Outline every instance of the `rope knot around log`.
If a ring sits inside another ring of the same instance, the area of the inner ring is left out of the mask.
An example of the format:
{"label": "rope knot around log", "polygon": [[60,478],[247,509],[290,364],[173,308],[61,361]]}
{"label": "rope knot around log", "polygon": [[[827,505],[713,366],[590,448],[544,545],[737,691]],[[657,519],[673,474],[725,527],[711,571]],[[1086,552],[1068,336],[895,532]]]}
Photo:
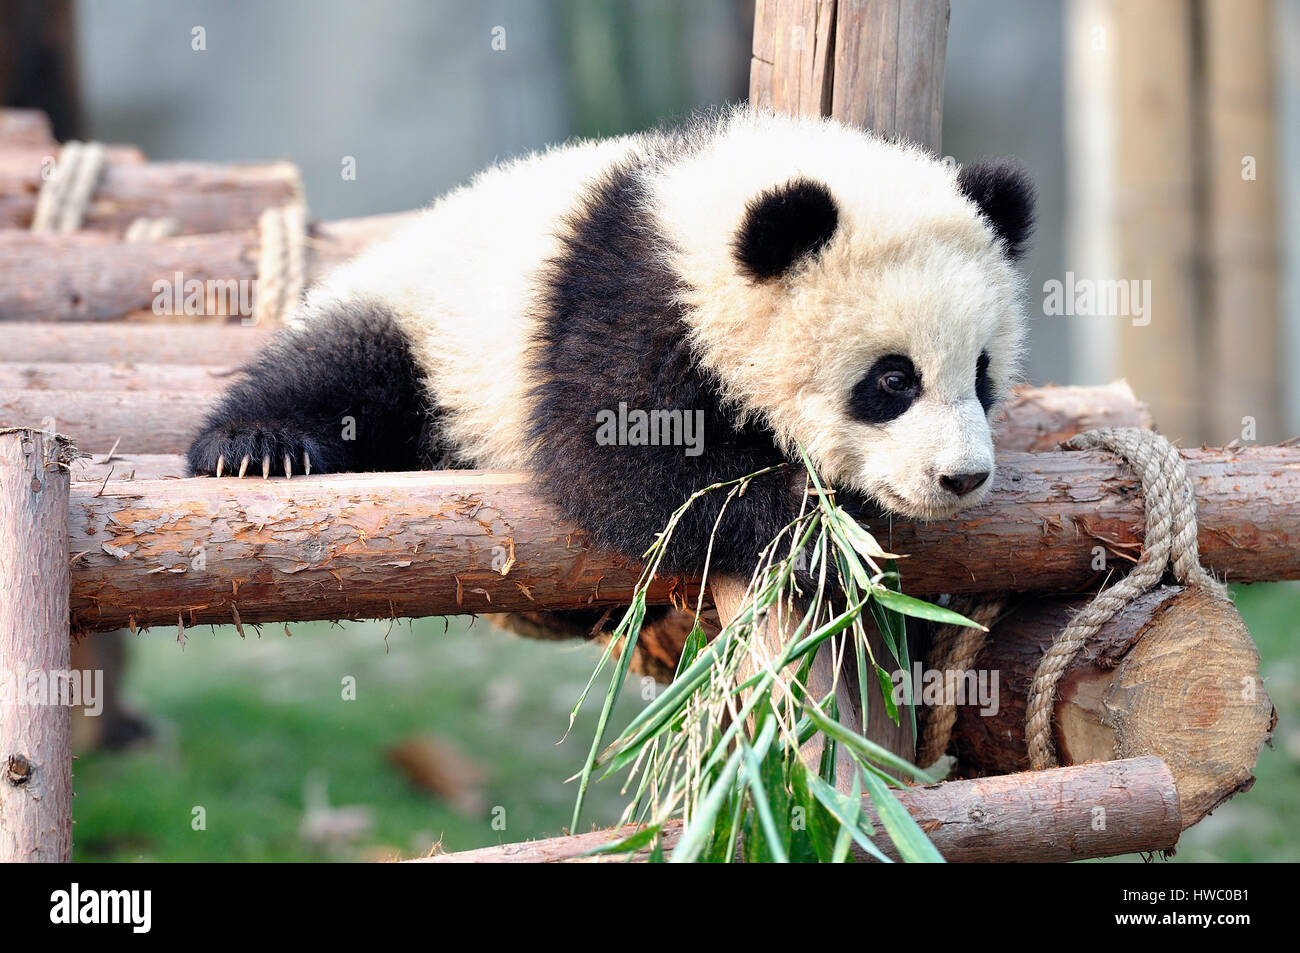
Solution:
{"label": "rope knot around log", "polygon": [[1139,428],[1105,428],[1079,434],[1064,443],[1068,449],[1106,449],[1128,462],[1140,478],[1144,498],[1145,532],[1142,554],[1137,564],[1124,578],[1102,591],[1072,619],[1043,656],[1031,685],[1026,714],[1026,735],[1031,767],[1037,771],[1057,765],[1050,726],[1057,684],[1081,647],[1108,621],[1131,601],[1160,582],[1170,564],[1178,582],[1228,600],[1227,589],[1200,566],[1195,499],[1183,459],[1176,448],[1160,434]]}
{"label": "rope knot around log", "polygon": [[34,233],[64,234],[77,231],[82,225],[107,162],[107,150],[102,142],[81,142],[73,140],[63,144],[51,173],[42,183],[37,199],[30,228]]}
{"label": "rope knot around log", "polygon": [[[1200,566],[1195,497],[1182,456],[1166,438],[1143,428],[1101,428],[1076,435],[1063,445],[1070,450],[1103,449],[1115,453],[1130,464],[1139,477],[1143,493],[1145,532],[1142,555],[1133,569],[1119,581],[1098,593],[1091,603],[1078,612],[1045,653],[1032,680],[1026,713],[1026,737],[1030,764],[1035,771],[1057,765],[1051,730],[1057,685],[1079,651],[1117,612],[1159,583],[1170,565],[1177,581],[1227,601],[1227,588]],[[944,626],[935,635],[933,655],[940,670],[960,674],[971,668],[987,638],[987,631],[960,626]],[[947,751],[957,710],[947,699],[928,718],[918,746],[917,761],[923,767],[934,763]],[[973,603],[965,614],[982,625],[990,626],[1005,604],[1001,601]]]}
{"label": "rope knot around log", "polygon": [[299,201],[266,209],[259,218],[260,246],[257,274],[258,278],[255,311],[256,323],[282,323],[290,319],[302,296],[306,282],[306,206]]}

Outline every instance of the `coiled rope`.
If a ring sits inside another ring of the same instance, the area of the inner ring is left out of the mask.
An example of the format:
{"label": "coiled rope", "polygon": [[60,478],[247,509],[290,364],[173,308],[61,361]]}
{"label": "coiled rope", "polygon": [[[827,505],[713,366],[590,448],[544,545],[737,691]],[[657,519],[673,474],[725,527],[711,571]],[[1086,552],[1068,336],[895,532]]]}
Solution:
{"label": "coiled rope", "polygon": [[[1107,449],[1127,461],[1141,479],[1145,513],[1144,549],[1136,566],[1118,582],[1102,591],[1068,623],[1044,655],[1031,683],[1026,714],[1026,740],[1031,767],[1036,770],[1057,765],[1051,727],[1057,685],[1082,646],[1110,619],[1140,595],[1159,583],[1170,564],[1176,581],[1226,600],[1228,590],[1202,567],[1199,560],[1195,498],[1181,454],[1162,436],[1142,428],[1103,428],[1079,434],[1064,444],[1069,449]],[[936,638],[934,658],[944,674],[969,670],[988,636],[984,631],[967,627],[945,627]],[[935,762],[947,750],[956,713],[954,705],[933,710],[918,747],[918,763],[925,767]],[[1000,611],[1001,602],[978,605],[967,616],[985,625]]]}

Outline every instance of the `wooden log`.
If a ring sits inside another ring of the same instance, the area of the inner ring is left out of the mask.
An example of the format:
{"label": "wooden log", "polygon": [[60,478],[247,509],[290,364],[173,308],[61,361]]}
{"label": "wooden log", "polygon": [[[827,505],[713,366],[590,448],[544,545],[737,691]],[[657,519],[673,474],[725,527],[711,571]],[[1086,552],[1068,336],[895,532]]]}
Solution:
{"label": "wooden log", "polygon": [[[87,452],[104,453],[116,443],[122,451],[152,454],[185,453],[215,395],[231,384],[231,365],[244,362],[250,356],[245,352],[222,368],[157,364],[68,366],[64,373],[55,362],[0,364],[0,426],[37,426],[49,429],[51,419]],[[1145,426],[1150,422],[1144,408],[1121,382],[1104,388],[1021,388],[995,428],[997,448],[1046,449],[1056,446],[1060,438],[1093,426]],[[212,339],[213,346],[228,352],[266,341],[264,335],[239,335],[256,328],[230,328],[227,335],[188,335],[196,347]],[[173,337],[171,328],[165,335],[153,335],[162,342]],[[215,352],[193,356],[215,361]]]}
{"label": "wooden log", "polygon": [[[247,620],[300,620],[584,608],[626,603],[637,575],[635,565],[586,548],[583,536],[561,524],[555,511],[532,495],[527,475],[472,471],[281,478],[199,479],[76,484],[72,493],[73,613],[78,628],[102,630],[137,625],[230,621],[232,599]],[[908,555],[900,562],[904,589],[912,595],[1057,590],[1074,592],[1099,586],[1107,574],[1094,568],[1095,550],[1124,560],[1139,551],[1144,522],[1138,479],[1106,452],[1055,452],[1004,455],[988,502],[948,520],[871,526],[888,550]],[[1208,569],[1237,582],[1300,578],[1300,447],[1184,451],[1198,499],[1200,552]],[[512,543],[517,561],[506,578],[491,568]],[[668,602],[676,580],[660,580],[651,594],[651,602]]]}
{"label": "wooden log", "polygon": [[831,113],[834,70],[836,0],[758,0],[755,12],[749,98],[751,105],[796,115],[826,116]]}
{"label": "wooden log", "polygon": [[0,680],[0,848],[0,862],[67,862],[71,860],[71,748],[70,641],[66,609],[70,584],[67,529],[69,482],[66,465],[75,452],[63,438],[31,430],[0,430]]}
{"label": "wooden log", "polygon": [[0,420],[7,426],[34,426],[71,433],[85,452],[107,453],[116,443],[135,452],[151,454],[174,453],[188,447],[197,426],[213,399],[213,394],[193,391],[135,391],[23,390],[0,389]]}
{"label": "wooden log", "polygon": [[[91,232],[41,236],[19,231],[0,231],[0,260],[17,280],[0,282],[0,321],[42,322],[123,320],[173,324],[221,318],[242,324],[253,319],[260,237],[256,228],[127,243],[110,234]],[[314,227],[307,238],[308,284],[357,253],[410,218],[409,213],[327,223]],[[202,293],[189,298],[190,287],[201,288]]]}
{"label": "wooden log", "polygon": [[[78,484],[71,547],[78,592],[72,597],[74,625],[83,630],[174,624],[286,621],[314,618],[382,618],[549,608],[572,609],[627,603],[640,572],[635,562],[591,550],[583,534],[559,522],[553,509],[533,498],[529,476],[473,470],[407,474],[349,475],[273,480],[196,479]],[[690,597],[694,591],[679,579],[661,579],[653,586],[652,602]],[[503,576],[498,569],[511,553],[528,566]]]}
{"label": "wooden log", "polygon": [[949,12],[949,0],[838,0],[836,15],[833,94],[830,115],[849,124],[872,129],[887,137],[909,140],[941,155],[942,102]]}
{"label": "wooden log", "polygon": [[1015,388],[994,425],[994,442],[998,452],[1018,451],[1023,452],[1055,449],[1078,433],[1102,427],[1133,427],[1152,429],[1153,423],[1148,406],[1137,400],[1127,382],[1121,380],[1102,386],[1022,386]]}
{"label": "wooden log", "polygon": [[[1196,590],[1169,585],[1143,595],[1106,624],[1082,651],[1059,684],[1053,718],[1056,749],[1062,765],[1153,755],[1161,757],[1175,776],[1184,827],[1192,825],[1238,791],[1250,789],[1258,752],[1270,736],[1277,717],[1259,672],[1259,655],[1242,620],[1231,604]],[[989,680],[997,676],[997,711],[990,713],[973,704],[959,706],[953,746],[962,771],[999,774],[1027,769],[1025,707],[1029,686],[1044,652],[1083,603],[1079,599],[1039,599],[1014,608],[994,626],[989,642],[976,661],[974,671]]]}
{"label": "wooden log", "polygon": [[1201,6],[1203,47],[1202,135],[1204,204],[1209,234],[1202,237],[1203,273],[1208,275],[1208,289],[1202,304],[1206,371],[1200,382],[1206,389],[1205,439],[1218,443],[1234,440],[1271,442],[1292,435],[1282,412],[1284,357],[1281,294],[1284,283],[1280,266],[1281,218],[1284,163],[1279,162],[1277,131],[1282,120],[1274,108],[1275,90],[1283,88],[1276,75],[1273,0],[1208,0]]}
{"label": "wooden log", "polygon": [[[949,862],[1062,862],[1173,849],[1182,828],[1172,774],[1159,758],[1147,757],[1014,775],[958,781],[900,790],[897,797]],[[637,829],[630,827],[418,858],[422,863],[519,863],[626,862],[628,855],[613,854],[588,856],[589,852],[628,836]],[[676,821],[665,828],[663,849],[669,853],[680,839],[682,824]],[[897,857],[887,836],[876,836],[875,843],[887,856]],[[646,861],[648,849],[631,855],[633,861]],[[852,851],[856,860],[871,859],[855,846]],[[874,808],[868,803],[867,811],[880,831]]]}
{"label": "wooden log", "polygon": [[16,146],[33,146],[43,148],[57,148],[57,142],[54,137],[49,116],[43,110],[6,108],[0,110],[0,148],[10,148]]}
{"label": "wooden log", "polygon": [[95,322],[40,323],[17,322],[4,324],[5,345],[4,358],[8,362],[39,363],[63,362],[78,363],[110,362],[117,363],[189,364],[232,366],[243,362],[263,348],[275,329],[267,327],[217,324],[171,324],[162,333],[157,326],[119,325]]}
{"label": "wooden log", "polygon": [[0,363],[0,392],[23,391],[64,390],[75,387],[75,393],[104,391],[115,392],[155,391],[164,393],[189,392],[211,395],[230,385],[237,376],[237,369],[230,365],[101,362],[85,363],[38,362],[34,363]]}
{"label": "wooden log", "polygon": [[[265,209],[302,200],[302,186],[297,167],[289,162],[254,163],[147,162],[137,148],[112,145],[101,180],[92,197],[82,226],[83,230],[121,235],[137,218],[167,218],[175,222],[179,235],[252,229]],[[59,150],[48,143],[28,146],[0,145],[0,229],[27,229],[31,226],[37,194]]]}

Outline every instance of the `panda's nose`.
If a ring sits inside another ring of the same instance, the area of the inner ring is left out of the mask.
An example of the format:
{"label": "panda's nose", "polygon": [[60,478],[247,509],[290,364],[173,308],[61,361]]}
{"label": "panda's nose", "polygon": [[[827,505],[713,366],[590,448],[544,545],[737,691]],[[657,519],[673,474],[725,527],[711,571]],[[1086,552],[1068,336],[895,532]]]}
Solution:
{"label": "panda's nose", "polygon": [[944,489],[958,496],[964,496],[982,485],[989,476],[989,471],[944,475],[940,476],[939,482]]}

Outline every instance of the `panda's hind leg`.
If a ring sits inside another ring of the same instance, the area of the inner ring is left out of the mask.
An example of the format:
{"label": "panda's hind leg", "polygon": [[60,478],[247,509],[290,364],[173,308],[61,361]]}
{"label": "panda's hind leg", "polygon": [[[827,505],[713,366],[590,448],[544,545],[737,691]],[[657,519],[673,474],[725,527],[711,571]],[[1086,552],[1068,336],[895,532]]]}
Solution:
{"label": "panda's hind leg", "polygon": [[384,306],[368,303],[348,303],[312,317],[305,327],[283,331],[242,373],[209,414],[187,453],[190,472],[196,475],[285,476],[308,473],[410,470],[425,466],[432,421],[422,375],[405,334]]}

